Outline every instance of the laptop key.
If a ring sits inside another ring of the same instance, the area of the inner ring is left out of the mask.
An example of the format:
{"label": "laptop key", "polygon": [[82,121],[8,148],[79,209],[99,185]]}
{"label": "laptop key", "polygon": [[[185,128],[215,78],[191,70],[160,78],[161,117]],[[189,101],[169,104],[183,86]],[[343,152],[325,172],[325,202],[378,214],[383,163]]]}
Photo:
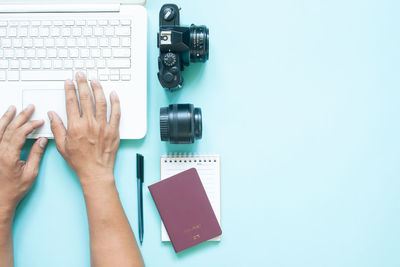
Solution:
{"label": "laptop key", "polygon": [[19,79],[19,72],[17,71],[8,71],[7,73],[7,77],[9,81],[18,81]]}
{"label": "laptop key", "polygon": [[85,26],[86,22],[83,20],[77,20],[76,23],[77,26]]}
{"label": "laptop key", "polygon": [[14,50],[12,49],[5,49],[4,52],[4,57],[7,58],[13,58],[14,56]]}
{"label": "laptop key", "polygon": [[44,26],[51,26],[51,21],[49,20],[42,20],[42,23],[40,23]]}
{"label": "laptop key", "polygon": [[99,77],[100,81],[107,81],[108,79],[108,75],[100,75]]}
{"label": "laptop key", "polygon": [[20,21],[19,24],[19,26],[29,26],[30,25],[30,21]]}
{"label": "laptop key", "polygon": [[110,25],[115,26],[119,25],[119,20],[112,19],[114,20],[110,20]]}
{"label": "laptop key", "polygon": [[30,60],[21,60],[21,63],[20,64],[22,69],[29,69],[30,67]]}
{"label": "laptop key", "polygon": [[20,73],[21,79],[23,81],[61,81],[72,78],[72,70],[56,70],[36,71],[26,71],[22,70]]}
{"label": "laptop key", "polygon": [[74,25],[74,21],[72,20],[67,20],[64,22],[66,26],[73,26]]}
{"label": "laptop key", "polygon": [[2,47],[11,47],[12,43],[11,39],[7,38],[5,38],[1,40],[2,44]]}
{"label": "laptop key", "polygon": [[52,25],[51,21],[45,20],[46,21],[41,21],[41,25],[46,26],[51,26]]}
{"label": "laptop key", "polygon": [[130,49],[128,48],[113,48],[112,51],[113,57],[117,58],[124,57],[130,57]]}
{"label": "laptop key", "polygon": [[124,74],[126,75],[121,75],[121,80],[124,81],[129,81],[131,78],[130,74]]}
{"label": "laptop key", "polygon": [[123,27],[116,27],[115,32],[116,35],[121,36],[129,36],[131,34],[130,29],[130,27],[126,27],[127,26]]}
{"label": "laptop key", "polygon": [[98,24],[102,26],[104,26],[108,24],[108,21],[106,20],[98,20]]}
{"label": "laptop key", "polygon": [[40,69],[41,67],[41,61],[39,60],[34,59],[36,60],[31,60],[31,68],[36,69]]}
{"label": "laptop key", "polygon": [[130,20],[126,19],[128,20],[121,20],[121,25],[131,25],[131,20]]}
{"label": "laptop key", "polygon": [[8,67],[8,60],[0,60],[0,68],[3,69],[7,69]]}
{"label": "laptop key", "polygon": [[88,20],[87,23],[87,25],[92,26],[96,25],[96,21],[94,20]]}
{"label": "laptop key", "polygon": [[107,66],[110,68],[129,68],[130,66],[130,59],[122,58],[120,59],[111,59],[107,60]]}
{"label": "laptop key", "polygon": [[125,37],[121,38],[121,46],[131,46],[131,42],[130,37]]}
{"label": "laptop key", "polygon": [[11,69],[19,69],[20,63],[19,65],[19,60],[10,60],[9,64]]}
{"label": "laptop key", "polygon": [[43,68],[47,69],[51,69],[52,65],[52,64],[51,60],[43,60],[42,64],[43,66]]}

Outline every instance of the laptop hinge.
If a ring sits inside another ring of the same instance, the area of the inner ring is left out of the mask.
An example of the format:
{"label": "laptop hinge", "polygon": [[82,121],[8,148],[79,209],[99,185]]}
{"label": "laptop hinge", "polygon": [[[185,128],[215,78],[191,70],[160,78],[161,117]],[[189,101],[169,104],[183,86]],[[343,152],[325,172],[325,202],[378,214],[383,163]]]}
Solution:
{"label": "laptop hinge", "polygon": [[97,5],[91,4],[59,4],[37,5],[31,5],[14,4],[10,5],[0,5],[0,13],[54,13],[77,12],[120,12],[120,4],[95,4]]}

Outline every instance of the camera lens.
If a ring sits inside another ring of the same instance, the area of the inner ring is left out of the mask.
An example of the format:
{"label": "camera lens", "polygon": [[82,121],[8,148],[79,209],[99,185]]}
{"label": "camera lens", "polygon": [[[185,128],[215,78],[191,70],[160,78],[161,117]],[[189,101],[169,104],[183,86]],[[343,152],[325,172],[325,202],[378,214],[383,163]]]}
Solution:
{"label": "camera lens", "polygon": [[190,27],[190,61],[195,63],[198,62],[204,62],[208,60],[209,56],[209,30],[206,26],[202,25],[203,26],[197,26],[193,24]]}
{"label": "camera lens", "polygon": [[160,108],[160,132],[162,141],[168,141],[173,144],[185,144],[194,143],[195,139],[201,139],[202,135],[202,117],[200,108],[194,108],[194,104],[173,104],[166,107]]}

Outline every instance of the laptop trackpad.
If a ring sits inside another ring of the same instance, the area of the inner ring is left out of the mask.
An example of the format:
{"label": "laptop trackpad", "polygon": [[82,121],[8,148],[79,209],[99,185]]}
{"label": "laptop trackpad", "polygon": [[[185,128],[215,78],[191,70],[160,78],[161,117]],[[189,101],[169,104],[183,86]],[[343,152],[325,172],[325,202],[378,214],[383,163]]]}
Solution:
{"label": "laptop trackpad", "polygon": [[38,120],[42,119],[46,122],[41,128],[37,129],[32,133],[33,137],[37,137],[41,136],[52,137],[52,134],[48,117],[47,112],[52,110],[56,112],[62,119],[66,126],[67,119],[65,105],[65,96],[64,89],[30,89],[28,90],[23,90],[23,98],[22,104],[24,109],[28,104],[34,104],[35,108],[34,113],[30,119],[33,120]]}

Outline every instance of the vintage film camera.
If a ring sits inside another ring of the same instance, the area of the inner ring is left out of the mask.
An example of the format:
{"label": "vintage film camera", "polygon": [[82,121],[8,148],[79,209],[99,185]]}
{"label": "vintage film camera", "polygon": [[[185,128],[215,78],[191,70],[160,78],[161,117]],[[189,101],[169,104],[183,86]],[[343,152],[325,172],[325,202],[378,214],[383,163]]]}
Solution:
{"label": "vintage film camera", "polygon": [[180,19],[179,8],[174,4],[166,4],[162,6],[159,15],[159,21],[160,31],[158,34],[158,46],[160,49],[160,54],[158,60],[158,68],[159,66],[158,78],[162,86],[172,91],[177,88],[181,88],[183,84],[183,79],[182,72],[185,66],[189,66],[190,62],[204,62],[208,60],[209,54],[209,31],[207,27],[203,25],[201,26],[192,25],[188,27],[180,26]]}

